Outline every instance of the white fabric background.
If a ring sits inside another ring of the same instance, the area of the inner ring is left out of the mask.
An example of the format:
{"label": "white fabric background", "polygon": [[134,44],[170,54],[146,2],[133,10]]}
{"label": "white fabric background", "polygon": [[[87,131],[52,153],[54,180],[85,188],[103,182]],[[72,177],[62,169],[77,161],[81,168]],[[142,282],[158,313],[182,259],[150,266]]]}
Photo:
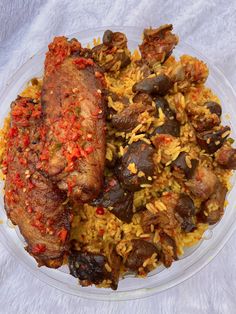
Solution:
{"label": "white fabric background", "polygon": [[[115,0],[111,1],[101,0],[93,1],[53,0],[49,1],[43,0],[0,0],[0,92],[3,88],[10,76],[32,55],[48,43],[53,36],[60,34],[69,34],[88,28],[104,25],[116,25],[153,26],[165,23],[173,23],[177,34],[183,39],[201,51],[226,73],[232,84],[236,87],[236,1],[212,0],[187,0],[179,1],[157,0]],[[81,299],[64,294],[46,285],[35,278],[13,259],[0,244],[0,313],[59,313],[182,313],[210,313],[236,313],[236,232],[219,255],[201,272],[180,285],[165,292],[146,299],[126,302],[98,302]]]}

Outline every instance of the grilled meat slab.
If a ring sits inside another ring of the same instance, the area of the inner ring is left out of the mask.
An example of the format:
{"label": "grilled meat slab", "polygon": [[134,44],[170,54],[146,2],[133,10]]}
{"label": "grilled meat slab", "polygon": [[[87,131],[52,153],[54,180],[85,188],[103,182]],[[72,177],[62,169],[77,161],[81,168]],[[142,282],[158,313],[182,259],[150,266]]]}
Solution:
{"label": "grilled meat slab", "polygon": [[58,187],[42,175],[36,168],[38,161],[38,155],[41,148],[43,131],[41,124],[42,112],[40,103],[35,102],[29,98],[18,97],[12,104],[11,115],[11,127],[9,133],[9,137],[6,156],[3,163],[6,176],[5,189],[5,205],[6,211],[13,224],[18,225],[20,231],[27,243],[26,249],[37,261],[40,266],[44,265],[49,267],[56,268],[62,265],[64,255],[67,249],[67,240],[69,236],[69,211],[67,206],[62,204],[66,199],[66,195],[61,192]]}
{"label": "grilled meat slab", "polygon": [[[105,156],[105,123],[102,92],[104,84],[103,76],[96,67],[92,59],[81,56],[84,52],[79,49],[75,55],[61,52],[56,38],[49,48],[45,62],[45,72],[42,91],[42,102],[43,108],[46,139],[46,143],[41,156],[41,168],[46,175],[57,184],[60,189],[67,192],[69,197],[73,199],[77,202],[86,202],[97,196],[100,191],[102,184]],[[66,56],[58,62],[56,62],[58,55]]]}

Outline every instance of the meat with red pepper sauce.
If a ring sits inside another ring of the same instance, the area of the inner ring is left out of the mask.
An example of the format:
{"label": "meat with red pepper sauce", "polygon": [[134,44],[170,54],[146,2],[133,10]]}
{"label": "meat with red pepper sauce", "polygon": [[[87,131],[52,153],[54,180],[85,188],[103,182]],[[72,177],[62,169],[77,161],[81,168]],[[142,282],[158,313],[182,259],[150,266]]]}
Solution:
{"label": "meat with red pepper sauce", "polygon": [[56,268],[62,265],[64,255],[67,250],[67,242],[69,234],[70,223],[68,206],[62,204],[66,199],[66,195],[61,192],[55,185],[36,170],[36,165],[38,161],[38,153],[41,137],[41,105],[28,98],[18,97],[16,101],[12,103],[11,116],[11,127],[9,133],[9,140],[7,146],[7,151],[5,159],[3,163],[6,176],[5,189],[5,206],[7,214],[13,224],[17,225],[27,244],[26,250],[35,258],[40,266],[44,265],[49,267]]}
{"label": "meat with red pepper sauce", "polygon": [[[49,45],[49,51],[46,56],[45,67],[45,72],[42,90],[42,100],[45,129],[45,145],[40,157],[39,169],[43,171],[46,175],[56,183],[60,189],[67,192],[69,196],[77,202],[85,202],[90,200],[97,196],[102,185],[105,156],[105,118],[103,104],[103,100],[101,95],[104,84],[103,76],[96,67],[92,59],[76,56],[68,56],[60,47],[61,37],[54,39],[53,43]],[[58,60],[58,54],[61,54],[64,58],[59,59],[59,64],[54,60]]]}
{"label": "meat with red pepper sauce", "polygon": [[152,67],[156,63],[163,63],[171,54],[174,48],[178,42],[178,37],[171,32],[173,28],[171,24],[167,24],[155,29],[145,29],[143,34],[144,38],[142,43],[139,47],[141,53],[142,59],[148,63]]}

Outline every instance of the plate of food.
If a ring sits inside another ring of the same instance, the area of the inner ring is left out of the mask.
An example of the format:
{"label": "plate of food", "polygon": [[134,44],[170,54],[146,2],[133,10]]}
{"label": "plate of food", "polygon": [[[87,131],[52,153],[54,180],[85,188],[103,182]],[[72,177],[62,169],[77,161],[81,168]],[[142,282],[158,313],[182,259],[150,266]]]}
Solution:
{"label": "plate of food", "polygon": [[236,97],[230,84],[219,69],[192,47],[182,42],[174,33],[171,25],[164,25],[157,28],[148,28],[143,31],[134,27],[110,27],[80,32],[67,37],[60,36],[53,39],[49,46],[35,55],[19,69],[9,82],[0,99],[1,116],[0,151],[2,193],[0,202],[0,238],[5,247],[36,276],[48,284],[73,295],[99,300],[122,300],[144,297],[169,288],[192,276],[209,262],[220,250],[235,230],[236,209],[234,196],[235,188],[236,150],[233,146],[235,135],[235,107]]}

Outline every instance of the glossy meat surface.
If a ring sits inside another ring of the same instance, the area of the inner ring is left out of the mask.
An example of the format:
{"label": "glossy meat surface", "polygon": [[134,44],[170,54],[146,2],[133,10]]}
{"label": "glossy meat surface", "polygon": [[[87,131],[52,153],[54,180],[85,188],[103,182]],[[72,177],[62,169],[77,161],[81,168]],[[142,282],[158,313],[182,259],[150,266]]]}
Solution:
{"label": "glossy meat surface", "polygon": [[79,56],[66,56],[60,64],[52,67],[55,63],[58,53],[54,54],[54,49],[50,49],[46,57],[45,66],[45,73],[42,91],[42,100],[45,128],[46,143],[43,151],[40,157],[41,161],[40,169],[53,181],[56,182],[59,188],[64,191],[77,202],[85,202],[90,200],[97,196],[101,188],[103,175],[105,154],[105,127],[103,101],[102,99],[103,77],[96,67],[92,59]]}
{"label": "glossy meat surface", "polygon": [[4,162],[4,171],[6,175],[5,190],[5,206],[7,213],[13,224],[18,225],[20,231],[27,243],[26,249],[37,261],[39,266],[44,265],[54,268],[61,266],[64,255],[67,249],[67,241],[69,234],[69,211],[66,205],[62,205],[66,197],[57,187],[46,178],[36,169],[41,143],[41,105],[28,98],[19,97],[16,101],[12,103],[11,118],[11,127],[9,133],[9,139],[7,149],[7,153]]}

